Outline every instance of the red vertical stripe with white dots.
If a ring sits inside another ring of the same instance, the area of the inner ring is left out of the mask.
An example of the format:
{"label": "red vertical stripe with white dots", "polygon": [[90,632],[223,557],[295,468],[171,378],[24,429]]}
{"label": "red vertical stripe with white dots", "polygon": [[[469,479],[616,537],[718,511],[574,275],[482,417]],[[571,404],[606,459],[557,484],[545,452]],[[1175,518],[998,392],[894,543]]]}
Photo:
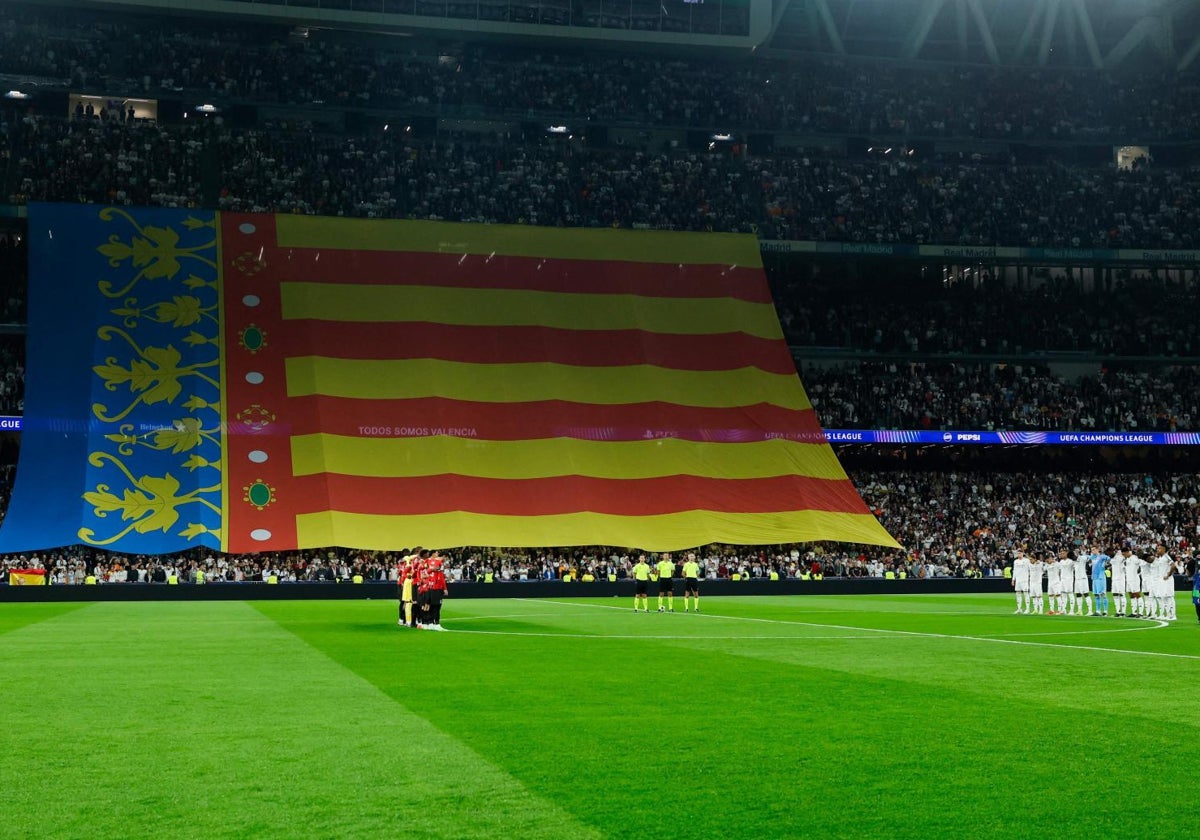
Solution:
{"label": "red vertical stripe with white dots", "polygon": [[298,503],[293,485],[286,403],[287,395],[282,336],[280,285],[285,275],[286,256],[277,249],[273,215],[222,213],[220,217],[223,279],[225,432],[227,493],[225,511],[227,551],[235,552],[257,552],[292,549],[296,544],[295,507]]}

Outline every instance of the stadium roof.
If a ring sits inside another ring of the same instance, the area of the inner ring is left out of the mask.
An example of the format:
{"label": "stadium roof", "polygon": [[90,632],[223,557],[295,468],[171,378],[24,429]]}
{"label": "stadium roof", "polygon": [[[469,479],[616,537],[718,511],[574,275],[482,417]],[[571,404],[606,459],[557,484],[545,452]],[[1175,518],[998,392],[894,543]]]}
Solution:
{"label": "stadium roof", "polygon": [[767,45],[776,49],[1020,66],[1066,66],[1109,70],[1127,63],[1150,63],[1182,72],[1194,63],[1200,50],[1200,3],[1195,0],[777,0],[773,29]]}

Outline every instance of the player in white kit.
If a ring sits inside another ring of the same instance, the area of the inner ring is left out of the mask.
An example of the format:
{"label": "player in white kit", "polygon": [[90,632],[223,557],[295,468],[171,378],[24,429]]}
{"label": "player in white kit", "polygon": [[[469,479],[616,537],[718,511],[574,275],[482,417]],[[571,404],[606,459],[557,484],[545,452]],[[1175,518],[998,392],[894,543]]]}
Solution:
{"label": "player in white kit", "polygon": [[1029,591],[1032,602],[1031,613],[1036,614],[1042,614],[1044,610],[1043,593],[1043,580],[1046,564],[1042,562],[1042,557],[1035,553],[1030,559],[1029,568]]}
{"label": "player in white kit", "polygon": [[1175,558],[1172,573],[1172,578],[1169,583],[1169,600],[1171,620],[1177,620],[1176,609],[1175,586],[1175,576],[1187,576],[1188,562],[1183,555]]}
{"label": "player in white kit", "polygon": [[[1064,560],[1067,555],[1065,550],[1060,550],[1053,562],[1053,573],[1057,575],[1057,594],[1054,600],[1054,609],[1057,614],[1063,615],[1067,614],[1067,600],[1065,596],[1068,589],[1073,589],[1073,567],[1069,570],[1064,565]],[[1065,577],[1068,570],[1072,576],[1070,580]]]}
{"label": "player in white kit", "polygon": [[1119,548],[1111,558],[1111,588],[1114,604],[1114,616],[1123,618],[1125,614],[1125,555]]}
{"label": "player in white kit", "polygon": [[1074,615],[1083,616],[1085,607],[1087,616],[1093,615],[1092,600],[1088,597],[1090,592],[1090,580],[1088,574],[1088,568],[1089,556],[1081,545],[1073,562],[1074,568]]}
{"label": "player in white kit", "polygon": [[1048,554],[1044,560],[1046,583],[1046,615],[1057,615],[1059,608],[1059,601],[1061,593],[1060,568],[1054,556]]}
{"label": "player in white kit", "polygon": [[1174,577],[1176,564],[1168,554],[1165,546],[1161,544],[1157,546],[1156,555],[1151,565],[1151,576],[1154,588],[1153,597],[1155,604],[1157,617],[1163,620],[1172,621],[1176,619],[1174,608]]}
{"label": "player in white kit", "polygon": [[[1146,546],[1146,552],[1147,558],[1143,558],[1142,573],[1143,603],[1143,615],[1148,618],[1159,618],[1159,603],[1158,598],[1161,590],[1160,579],[1162,573],[1159,568],[1164,564],[1159,563],[1160,546]],[[1165,553],[1165,549],[1161,549],[1161,553]]]}
{"label": "player in white kit", "polygon": [[1150,559],[1154,554],[1154,547],[1147,544],[1144,548],[1145,555],[1141,561],[1141,583],[1143,594],[1141,601],[1142,607],[1140,614],[1145,617],[1154,617],[1156,604],[1154,596],[1155,588],[1151,567],[1152,560]]}
{"label": "player in white kit", "polygon": [[1140,615],[1142,607],[1141,598],[1142,589],[1141,576],[1141,570],[1142,562],[1133,549],[1131,548],[1125,559],[1125,589],[1128,601],[1127,608],[1127,616],[1134,617]]}
{"label": "player in white kit", "polygon": [[1029,567],[1029,559],[1020,549],[1015,555],[1013,563],[1012,582],[1015,593],[1017,606],[1015,613],[1030,614]]}
{"label": "player in white kit", "polygon": [[1064,549],[1060,552],[1058,561],[1060,593],[1059,603],[1060,603],[1059,613],[1065,615],[1073,615],[1074,571],[1074,563],[1071,559],[1068,551]]}

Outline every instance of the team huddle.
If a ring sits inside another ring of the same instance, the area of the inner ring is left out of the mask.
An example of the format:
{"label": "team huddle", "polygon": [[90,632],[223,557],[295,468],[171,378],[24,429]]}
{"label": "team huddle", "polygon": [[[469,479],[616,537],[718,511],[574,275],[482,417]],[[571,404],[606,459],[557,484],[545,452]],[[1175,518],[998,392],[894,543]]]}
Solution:
{"label": "team huddle", "polygon": [[397,582],[400,589],[400,612],[398,622],[399,626],[440,631],[444,629],[440,624],[443,599],[448,593],[447,581],[443,569],[444,564],[441,557],[426,550],[416,549],[414,553],[404,556],[398,569]]}
{"label": "team huddle", "polygon": [[[1169,621],[1176,620],[1174,576],[1185,572],[1183,561],[1171,559],[1164,545],[1158,544],[1152,552],[1153,560],[1140,558],[1133,549],[1119,550],[1110,557],[1094,545],[1090,554],[1083,550],[1073,558],[1063,549],[1056,558],[1046,554],[1029,556],[1023,550],[1017,553],[1011,570],[1017,605],[1016,613],[1079,616],[1106,616],[1147,618]],[[1111,575],[1111,613],[1109,599]]]}

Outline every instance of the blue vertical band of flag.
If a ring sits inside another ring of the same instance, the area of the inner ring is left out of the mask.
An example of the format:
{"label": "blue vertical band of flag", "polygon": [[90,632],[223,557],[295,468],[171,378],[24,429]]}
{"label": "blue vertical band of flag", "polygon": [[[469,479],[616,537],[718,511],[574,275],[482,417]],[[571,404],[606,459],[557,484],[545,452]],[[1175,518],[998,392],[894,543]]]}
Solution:
{"label": "blue vertical band of flag", "polygon": [[131,210],[74,205],[31,205],[29,215],[29,315],[26,411],[14,493],[0,536],[0,551],[9,553],[76,544],[147,554],[172,552],[200,544],[218,547],[221,524],[221,479],[219,293],[215,214],[191,210]]}

